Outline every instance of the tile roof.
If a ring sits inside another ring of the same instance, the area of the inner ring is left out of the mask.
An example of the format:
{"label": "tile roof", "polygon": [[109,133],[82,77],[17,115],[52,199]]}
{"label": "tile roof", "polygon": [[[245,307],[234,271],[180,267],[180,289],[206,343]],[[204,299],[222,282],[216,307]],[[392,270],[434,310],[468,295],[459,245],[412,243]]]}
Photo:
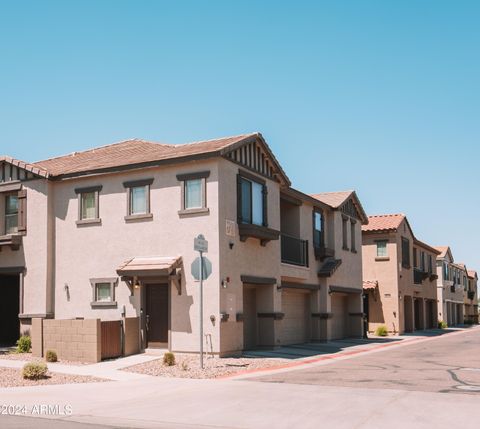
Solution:
{"label": "tile roof", "polygon": [[367,232],[393,231],[397,230],[402,222],[407,217],[403,214],[390,214],[386,215],[376,215],[368,217],[368,224],[362,226],[362,231]]}
{"label": "tile roof", "polygon": [[444,258],[446,255],[449,249],[449,246],[433,246],[436,250],[440,252],[439,258]]}
{"label": "tile roof", "polygon": [[474,270],[469,270],[467,271],[468,277],[473,278],[477,277],[477,272]]}
{"label": "tile roof", "polygon": [[313,198],[333,208],[333,209],[337,209],[343,205],[348,199],[353,198],[354,203],[359,213],[363,225],[366,221],[367,223],[368,217],[355,191],[353,190],[344,191],[330,192],[309,195]]}
{"label": "tile roof", "polygon": [[330,192],[315,194],[310,195],[316,199],[334,208],[338,208],[352,195],[354,191],[350,189],[350,191]]}
{"label": "tile roof", "polygon": [[72,175],[78,173],[85,173],[132,165],[140,165],[165,160],[186,158],[195,156],[206,157],[216,154],[233,145],[256,138],[261,138],[260,132],[235,136],[178,145],[156,143],[138,139],[133,139],[63,156],[53,158],[33,163],[34,166],[48,172],[52,176]]}
{"label": "tile roof", "polygon": [[174,269],[180,266],[182,262],[182,256],[172,257],[150,256],[152,257],[136,257],[126,261],[117,268],[117,273],[120,275],[138,275],[138,273],[157,273],[157,272],[169,274]]}
{"label": "tile roof", "polygon": [[31,164],[25,162],[8,156],[0,156],[0,163],[2,162],[6,162],[27,171],[39,176],[46,178],[48,177],[48,173],[46,170],[41,167]]}

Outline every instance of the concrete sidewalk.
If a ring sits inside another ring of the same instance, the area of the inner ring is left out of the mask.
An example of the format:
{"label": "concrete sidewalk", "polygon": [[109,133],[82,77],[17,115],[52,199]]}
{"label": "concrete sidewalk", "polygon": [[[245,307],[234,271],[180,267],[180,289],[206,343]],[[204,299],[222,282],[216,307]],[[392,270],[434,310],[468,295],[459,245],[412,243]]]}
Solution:
{"label": "concrete sidewalk", "polygon": [[[48,363],[48,367],[51,372],[55,372],[74,375],[81,375],[90,376],[112,380],[119,381],[143,379],[151,378],[152,376],[123,371],[120,369],[134,365],[154,360],[160,356],[152,355],[139,354],[123,358],[87,365],[70,365],[58,363]],[[28,361],[0,359],[0,367],[17,368],[22,368]]]}

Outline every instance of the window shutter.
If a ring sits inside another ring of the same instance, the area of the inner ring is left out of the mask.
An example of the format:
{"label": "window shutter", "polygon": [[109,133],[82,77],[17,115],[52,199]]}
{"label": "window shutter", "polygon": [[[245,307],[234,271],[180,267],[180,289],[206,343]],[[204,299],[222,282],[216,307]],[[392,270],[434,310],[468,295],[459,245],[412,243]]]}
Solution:
{"label": "window shutter", "polygon": [[237,178],[237,221],[238,223],[242,223],[242,190],[241,177],[238,173]]}
{"label": "window shutter", "polygon": [[18,200],[18,232],[20,232],[25,233],[27,229],[27,193],[25,189],[23,189],[19,191],[17,196]]}
{"label": "window shutter", "polygon": [[267,186],[265,185],[264,184],[262,189],[263,199],[263,225],[264,227],[268,227],[268,215],[267,217],[268,209],[268,204],[267,206],[268,197],[267,199],[268,193]]}

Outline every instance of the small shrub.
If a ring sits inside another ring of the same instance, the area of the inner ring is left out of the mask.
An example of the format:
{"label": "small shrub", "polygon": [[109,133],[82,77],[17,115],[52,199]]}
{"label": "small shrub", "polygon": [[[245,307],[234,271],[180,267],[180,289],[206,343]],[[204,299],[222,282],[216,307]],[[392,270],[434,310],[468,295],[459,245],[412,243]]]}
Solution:
{"label": "small shrub", "polygon": [[175,364],[175,356],[173,353],[169,352],[167,352],[166,354],[165,352],[163,359],[163,363],[167,366],[174,366]]}
{"label": "small shrub", "polygon": [[440,329],[444,329],[448,328],[448,326],[446,322],[442,320],[438,322],[438,328]]}
{"label": "small shrub", "polygon": [[30,352],[31,348],[31,340],[30,336],[24,335],[22,335],[16,343],[17,345],[17,352],[20,353],[26,353]]}
{"label": "small shrub", "polygon": [[48,362],[57,362],[58,358],[57,357],[57,353],[53,350],[47,350],[45,356],[45,360]]}
{"label": "small shrub", "polygon": [[22,375],[24,379],[37,380],[42,379],[40,378],[45,378],[46,374],[47,374],[48,368],[46,364],[42,362],[30,362],[25,364],[22,370]]}
{"label": "small shrub", "polygon": [[379,336],[383,337],[388,336],[388,331],[386,326],[382,325],[383,326],[379,326],[376,330],[375,333],[376,336]]}

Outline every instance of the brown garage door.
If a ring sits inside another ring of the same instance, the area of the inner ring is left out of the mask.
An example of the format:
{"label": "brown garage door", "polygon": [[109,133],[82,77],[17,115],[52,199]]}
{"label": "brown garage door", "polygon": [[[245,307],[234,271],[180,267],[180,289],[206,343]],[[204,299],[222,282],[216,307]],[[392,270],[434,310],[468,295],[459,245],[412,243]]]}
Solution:
{"label": "brown garage door", "polygon": [[340,339],[348,337],[348,297],[345,295],[334,293],[331,297],[331,304],[332,318],[331,327],[332,325],[331,339]]}
{"label": "brown garage door", "polygon": [[289,344],[302,343],[309,340],[309,328],[308,324],[309,318],[309,294],[294,291],[284,290],[282,293],[282,312],[284,313],[284,317],[282,321],[282,331],[281,338],[282,344]]}

